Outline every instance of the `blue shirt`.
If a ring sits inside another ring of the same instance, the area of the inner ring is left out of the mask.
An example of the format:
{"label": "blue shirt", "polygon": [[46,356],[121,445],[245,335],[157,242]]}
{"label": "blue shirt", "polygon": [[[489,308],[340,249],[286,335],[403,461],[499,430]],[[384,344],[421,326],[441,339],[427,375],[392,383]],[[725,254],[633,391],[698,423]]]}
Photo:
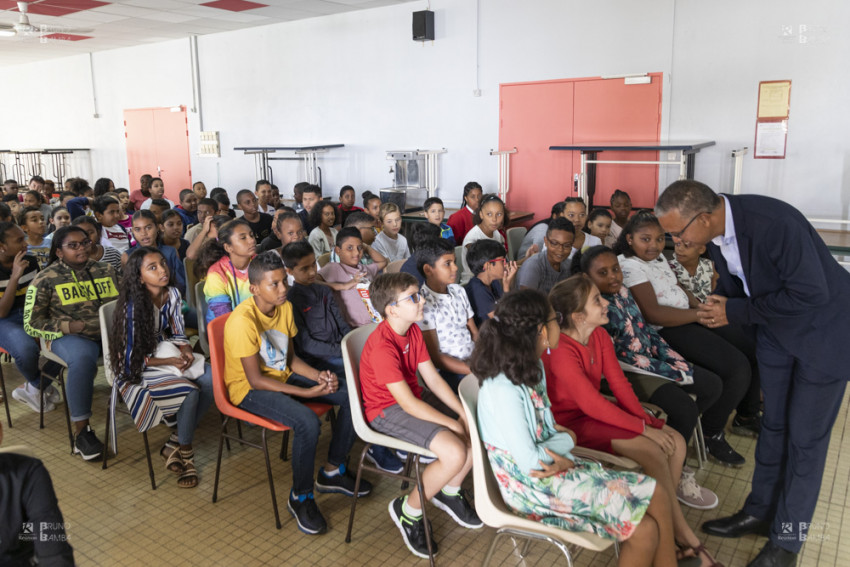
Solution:
{"label": "blue shirt", "polygon": [[719,247],[721,253],[726,261],[729,272],[741,280],[745,293],[749,298],[750,294],[749,288],[744,273],[736,236],[736,233],[731,208],[728,199],[723,198],[725,209],[725,233],[712,239],[712,243]]}

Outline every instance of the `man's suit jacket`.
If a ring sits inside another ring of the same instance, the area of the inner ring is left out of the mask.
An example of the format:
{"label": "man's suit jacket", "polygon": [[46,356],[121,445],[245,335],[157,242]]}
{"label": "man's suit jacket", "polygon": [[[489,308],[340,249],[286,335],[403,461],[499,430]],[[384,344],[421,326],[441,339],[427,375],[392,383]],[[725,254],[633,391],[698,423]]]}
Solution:
{"label": "man's suit jacket", "polygon": [[730,204],[744,274],[750,293],[748,298],[739,279],[731,275],[719,248],[711,242],[707,246],[719,276],[715,293],[729,298],[726,309],[729,322],[733,324],[754,325],[770,333],[781,346],[804,365],[834,378],[850,377],[850,274],[837,263],[820,236],[800,212],[785,202],[769,197],[754,195],[724,196]]}

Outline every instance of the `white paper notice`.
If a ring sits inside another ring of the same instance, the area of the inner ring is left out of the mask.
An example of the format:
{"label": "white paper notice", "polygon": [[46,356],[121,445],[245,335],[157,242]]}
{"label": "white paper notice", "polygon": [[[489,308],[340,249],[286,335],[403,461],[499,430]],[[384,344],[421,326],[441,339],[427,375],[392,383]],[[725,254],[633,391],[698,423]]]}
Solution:
{"label": "white paper notice", "polygon": [[779,157],[784,158],[785,152],[787,129],[787,121],[781,121],[779,122],[761,122],[757,123],[757,128],[754,158],[766,157]]}

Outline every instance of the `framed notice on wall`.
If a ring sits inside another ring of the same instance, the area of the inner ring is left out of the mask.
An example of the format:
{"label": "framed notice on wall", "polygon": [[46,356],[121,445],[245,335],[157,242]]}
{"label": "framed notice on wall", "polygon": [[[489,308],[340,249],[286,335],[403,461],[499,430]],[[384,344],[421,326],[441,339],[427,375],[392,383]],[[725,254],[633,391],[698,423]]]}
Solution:
{"label": "framed notice on wall", "polygon": [[763,81],[759,83],[754,159],[785,159],[788,125],[790,111],[790,100],[791,80],[781,81]]}

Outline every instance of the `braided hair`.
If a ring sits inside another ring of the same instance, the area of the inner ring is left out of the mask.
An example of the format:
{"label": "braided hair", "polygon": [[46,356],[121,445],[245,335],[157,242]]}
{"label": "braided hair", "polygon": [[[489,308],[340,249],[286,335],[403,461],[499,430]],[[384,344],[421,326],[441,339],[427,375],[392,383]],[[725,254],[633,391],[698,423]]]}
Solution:
{"label": "braided hair", "polygon": [[496,307],[494,317],[484,322],[481,329],[469,362],[470,368],[480,381],[497,376],[502,373],[515,385],[535,386],[543,379],[543,372],[536,354],[537,340],[541,325],[545,325],[550,312],[550,305],[545,295],[535,289],[523,289],[509,292],[501,298]]}

